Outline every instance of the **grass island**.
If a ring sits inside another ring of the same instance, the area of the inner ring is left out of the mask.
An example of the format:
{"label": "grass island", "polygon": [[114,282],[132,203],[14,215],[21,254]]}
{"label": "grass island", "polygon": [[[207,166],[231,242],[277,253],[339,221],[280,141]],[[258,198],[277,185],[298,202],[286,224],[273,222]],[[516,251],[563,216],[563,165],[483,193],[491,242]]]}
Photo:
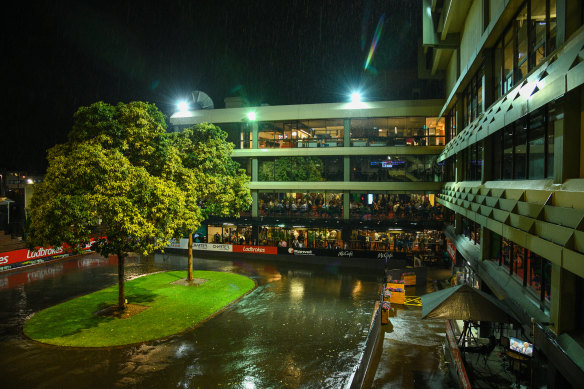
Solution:
{"label": "grass island", "polygon": [[182,332],[197,325],[255,288],[255,282],[247,277],[231,273],[208,271],[195,271],[196,282],[190,285],[185,283],[186,271],[170,271],[143,276],[126,282],[126,297],[134,312],[128,317],[103,313],[117,303],[117,285],[70,300],[36,313],[24,325],[24,334],[37,342],[60,346],[77,347],[108,347],[132,344],[163,338]]}

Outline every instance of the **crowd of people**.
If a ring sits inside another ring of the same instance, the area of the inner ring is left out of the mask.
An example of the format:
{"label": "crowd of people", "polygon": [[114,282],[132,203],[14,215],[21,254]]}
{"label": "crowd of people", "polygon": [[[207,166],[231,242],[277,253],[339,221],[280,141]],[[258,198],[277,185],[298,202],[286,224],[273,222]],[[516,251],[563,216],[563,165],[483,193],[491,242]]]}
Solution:
{"label": "crowd of people", "polygon": [[342,217],[342,207],[343,205],[342,194],[329,194],[325,197],[322,193],[303,193],[292,196],[287,196],[280,199],[277,194],[265,194],[259,199],[258,208],[260,216],[280,216],[303,217]]}
{"label": "crowd of people", "polygon": [[[350,218],[365,220],[384,220],[405,219],[414,221],[433,220],[443,220],[444,208],[439,204],[430,202],[428,196],[422,195],[403,195],[375,194],[371,202],[367,194],[360,196],[353,196],[350,202]],[[322,217],[343,218],[343,199],[342,194],[334,194],[325,196],[321,193],[305,193],[292,196],[278,196],[278,194],[263,194],[259,201],[259,216],[276,217],[286,216],[291,217]]]}
{"label": "crowd of people", "polygon": [[350,204],[350,219],[373,220],[383,220],[404,219],[416,221],[427,220],[442,220],[444,211],[443,206],[437,203],[431,204],[427,196],[421,195],[376,195],[370,204],[364,197],[353,199]]}

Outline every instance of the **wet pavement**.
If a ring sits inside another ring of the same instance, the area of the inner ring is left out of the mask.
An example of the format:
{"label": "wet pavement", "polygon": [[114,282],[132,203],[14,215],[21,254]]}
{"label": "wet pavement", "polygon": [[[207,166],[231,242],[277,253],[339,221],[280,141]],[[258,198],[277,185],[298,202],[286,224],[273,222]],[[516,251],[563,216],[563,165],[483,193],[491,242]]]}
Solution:
{"label": "wet pavement", "polygon": [[[42,345],[26,339],[22,334],[22,326],[28,316],[35,312],[69,299],[115,284],[117,277],[115,261],[90,255],[20,272],[0,275],[0,386],[8,388],[74,388],[134,387],[149,388],[208,388],[212,387],[261,388],[297,387],[306,388],[338,388],[344,386],[359,359],[367,334],[381,278],[376,273],[341,270],[334,266],[311,266],[243,260],[195,259],[195,269],[229,271],[249,276],[257,282],[258,288],[218,315],[194,329],[167,339],[134,346],[109,349],[66,349]],[[415,366],[435,366],[440,348],[434,340],[439,329],[419,321],[419,315],[400,314],[393,321],[392,335],[398,355],[409,355]],[[126,272],[129,277],[164,270],[185,269],[187,257],[179,255],[157,255],[149,258],[128,258]],[[392,382],[415,382],[417,372],[400,378],[396,377]],[[404,374],[403,369],[393,368],[386,374],[395,375]]]}
{"label": "wet pavement", "polygon": [[[390,323],[382,327],[383,346],[378,366],[371,387],[376,388],[438,388],[453,387],[452,383],[449,379],[443,351],[445,336],[445,320],[421,320],[421,307],[392,304],[390,315]],[[424,285],[418,285],[414,287],[406,287],[406,294],[420,296],[434,291],[433,281],[447,278],[451,274],[448,269],[429,268],[428,275],[428,282]]]}

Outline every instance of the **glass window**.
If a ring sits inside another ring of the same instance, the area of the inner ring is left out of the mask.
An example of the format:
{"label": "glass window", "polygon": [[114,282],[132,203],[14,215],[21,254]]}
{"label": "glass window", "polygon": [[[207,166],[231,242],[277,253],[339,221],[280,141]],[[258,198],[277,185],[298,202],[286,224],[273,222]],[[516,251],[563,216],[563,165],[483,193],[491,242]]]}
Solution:
{"label": "glass window", "polygon": [[563,118],[563,112],[561,108],[561,100],[548,104],[547,123],[547,139],[546,146],[547,150],[546,161],[546,177],[553,177],[554,173],[554,150],[555,128],[555,124],[556,120]]}
{"label": "glass window", "polygon": [[547,18],[546,9],[546,0],[532,0],[531,5],[531,14],[530,23],[531,27],[530,31],[531,41],[531,51],[532,55],[530,60],[532,68],[540,64],[546,56],[546,22]]}
{"label": "glass window", "polygon": [[492,162],[493,160],[492,169],[492,179],[497,180],[501,179],[502,157],[503,152],[502,147],[502,139],[503,131],[499,131],[492,135],[491,139],[492,153]]}
{"label": "glass window", "polygon": [[515,123],[514,140],[514,144],[515,148],[514,153],[514,179],[526,179],[526,168],[527,146],[526,148],[527,129],[525,123],[521,120]]}
{"label": "glass window", "polygon": [[528,167],[529,179],[540,179],[545,177],[545,128],[544,115],[541,111],[530,116],[528,148]]}
{"label": "glass window", "polygon": [[549,0],[549,12],[548,10],[549,18],[549,35],[548,42],[549,50],[548,54],[552,52],[556,49],[557,45],[556,40],[557,30],[556,7],[556,0]]}
{"label": "glass window", "polygon": [[504,68],[503,70],[504,65],[503,60],[503,46],[502,41],[499,41],[495,47],[494,58],[494,74],[495,100],[496,100],[503,95],[503,74]]}
{"label": "glass window", "polygon": [[511,27],[504,36],[503,45],[503,94],[505,94],[510,90],[513,85],[513,65],[514,61],[513,36],[513,30]]}
{"label": "glass window", "polygon": [[516,58],[516,71],[514,83],[517,83],[527,75],[528,70],[527,53],[528,49],[527,30],[527,4],[525,4],[516,18],[515,27],[517,35]]}
{"label": "glass window", "polygon": [[276,158],[263,158],[259,159],[259,181],[295,182],[302,181],[342,181],[342,169],[343,165],[342,161],[342,157],[278,157]]}
{"label": "glass window", "polygon": [[503,137],[503,160],[502,179],[513,179],[513,131],[511,126],[510,126],[502,131]]}

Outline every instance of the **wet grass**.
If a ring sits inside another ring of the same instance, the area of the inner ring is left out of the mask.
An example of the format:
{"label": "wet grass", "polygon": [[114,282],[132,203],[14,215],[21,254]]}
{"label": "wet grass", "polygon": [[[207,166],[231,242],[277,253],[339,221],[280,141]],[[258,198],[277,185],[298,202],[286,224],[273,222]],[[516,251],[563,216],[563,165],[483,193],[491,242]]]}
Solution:
{"label": "wet grass", "polygon": [[107,347],[138,343],[166,337],[183,331],[196,325],[254,288],[255,284],[250,278],[231,273],[204,271],[194,271],[194,277],[208,279],[205,283],[197,286],[175,285],[171,283],[186,277],[186,271],[172,271],[145,276],[126,282],[126,297],[129,304],[145,305],[149,308],[127,319],[121,319],[95,314],[102,309],[117,304],[118,289],[117,285],[86,295],[71,300],[44,310],[31,317],[24,325],[24,333],[30,338],[40,342],[54,345],[76,347]]}

